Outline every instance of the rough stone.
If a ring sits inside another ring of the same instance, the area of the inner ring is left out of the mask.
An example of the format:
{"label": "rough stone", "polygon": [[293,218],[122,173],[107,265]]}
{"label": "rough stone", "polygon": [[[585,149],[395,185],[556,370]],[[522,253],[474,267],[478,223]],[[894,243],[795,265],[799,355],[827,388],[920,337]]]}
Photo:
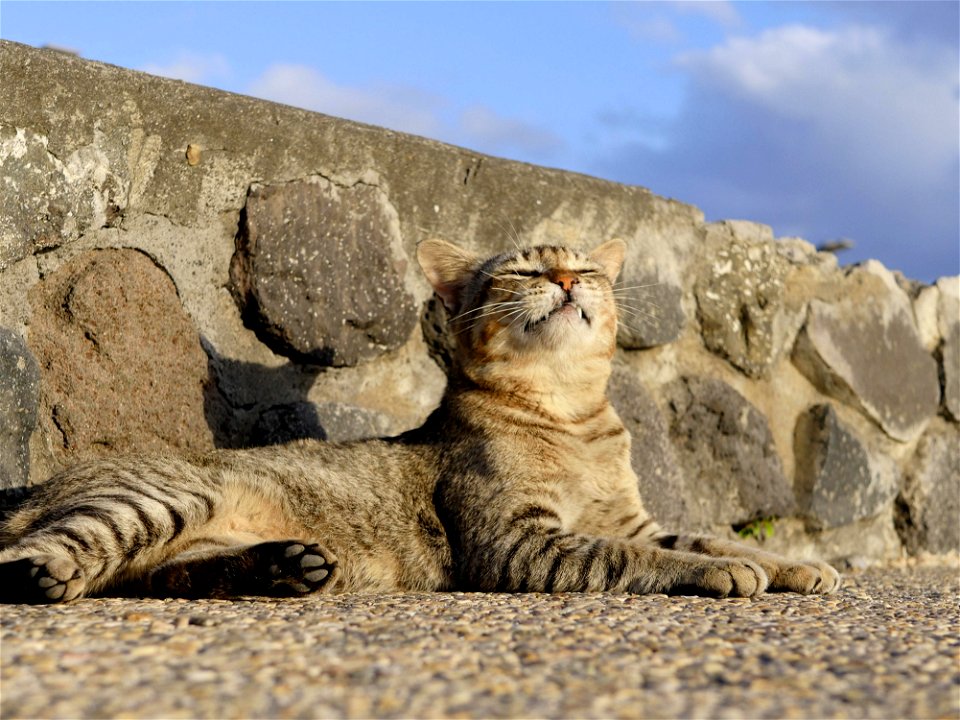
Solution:
{"label": "rough stone", "polygon": [[802,319],[797,312],[789,312],[783,303],[784,283],[790,264],[772,239],[772,233],[761,233],[759,238],[743,236],[759,234],[752,224],[726,222],[707,226],[707,242],[717,244],[694,287],[703,338],[708,349],[723,357],[750,377],[764,376],[775,361],[786,351]]}
{"label": "rough stone", "polygon": [[30,468],[29,439],[36,425],[40,379],[39,369],[36,361],[18,334],[5,328],[0,328],[0,488],[26,485]]}
{"label": "rough stone", "polygon": [[960,421],[960,276],[939,279],[936,286],[939,291],[937,312],[938,330],[943,343],[939,348],[940,367],[942,390],[942,404],[947,416],[956,421]]}
{"label": "rough stone", "polygon": [[923,552],[943,553],[960,549],[960,428],[937,419],[919,442],[915,455],[906,469],[903,488],[896,502],[895,525],[905,547],[912,554]]}
{"label": "rough stone", "polygon": [[829,404],[820,404],[812,407],[798,418],[795,433],[795,455],[798,459],[795,486],[800,511],[815,529],[837,528],[876,515],[894,499],[899,487],[900,476],[895,464],[888,458],[878,456],[874,459],[852,430],[840,421],[834,408]]}
{"label": "rough stone", "polygon": [[937,363],[923,346],[915,325],[909,301],[899,288],[868,270],[853,272],[846,282],[846,293],[831,304],[817,299],[810,302],[806,323],[798,336],[793,355],[794,363],[823,393],[859,408],[895,440],[909,441],[920,435],[929,419],[937,412],[940,396]]}
{"label": "rough stone", "polygon": [[759,518],[792,515],[797,508],[792,489],[786,479],[766,420],[760,412],[730,386],[720,380],[690,376],[680,378],[664,388],[669,414],[669,433],[695,505],[690,510],[691,523],[701,526],[719,524],[740,525]]}
{"label": "rough stone", "polygon": [[109,160],[99,147],[97,141],[79,148],[62,161],[49,151],[47,137],[21,127],[13,127],[0,123],[0,175],[3,191],[0,195],[0,271],[12,263],[37,251],[51,248],[76,238],[88,229],[111,226],[117,219],[126,198],[126,190],[123,180],[114,174]]}
{"label": "rough stone", "polygon": [[619,309],[618,344],[625,349],[642,349],[670,343],[679,337],[685,325],[685,316],[681,303],[683,293],[680,285],[659,272],[656,264],[652,258],[646,258],[646,262],[638,263],[625,269],[623,277],[616,285],[614,291]]}
{"label": "rough stone", "polygon": [[281,444],[300,439],[316,439],[334,442],[344,442],[385,436],[391,420],[382,414],[368,409],[341,403],[328,403],[316,404],[306,401],[273,405],[261,412],[251,432],[247,446],[259,446]]}
{"label": "rough stone", "polygon": [[615,365],[607,390],[610,400],[632,437],[631,462],[638,477],[641,497],[645,507],[665,528],[687,529],[690,521],[686,486],[670,441],[664,418],[652,395],[628,367]]}
{"label": "rough stone", "polygon": [[276,352],[315,364],[336,366],[353,365],[405,344],[419,317],[414,300],[404,284],[405,264],[396,215],[380,188],[361,182],[345,188],[317,177],[281,185],[251,187],[230,275],[248,321]]}
{"label": "rough stone", "polygon": [[94,455],[121,452],[146,452],[177,448],[184,450],[206,450],[213,447],[212,434],[204,419],[204,393],[207,380],[207,358],[202,349],[197,332],[183,310],[173,283],[165,272],[139,251],[110,249],[85,252],[66,263],[31,289],[30,300],[34,308],[28,342],[39,363],[41,378],[40,423],[51,451],[63,461]]}

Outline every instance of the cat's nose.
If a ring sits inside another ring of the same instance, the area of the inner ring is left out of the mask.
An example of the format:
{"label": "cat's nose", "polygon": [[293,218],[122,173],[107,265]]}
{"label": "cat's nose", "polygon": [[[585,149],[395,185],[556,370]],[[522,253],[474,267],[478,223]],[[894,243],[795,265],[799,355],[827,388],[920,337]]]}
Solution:
{"label": "cat's nose", "polygon": [[558,273],[551,276],[551,281],[559,285],[566,292],[570,292],[573,286],[574,285],[579,283],[579,278],[575,275],[568,273]]}

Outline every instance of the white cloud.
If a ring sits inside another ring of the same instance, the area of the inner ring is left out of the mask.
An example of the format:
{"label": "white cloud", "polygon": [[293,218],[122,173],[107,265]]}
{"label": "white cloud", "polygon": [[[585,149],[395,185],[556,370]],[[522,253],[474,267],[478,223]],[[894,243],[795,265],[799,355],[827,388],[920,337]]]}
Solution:
{"label": "white cloud", "polygon": [[249,86],[249,92],[255,96],[327,114],[420,135],[434,136],[442,129],[438,113],[442,104],[439,98],[414,88],[391,86],[365,89],[337,84],[315,69],[302,65],[276,64],[271,66]]}
{"label": "white cloud", "polygon": [[452,108],[447,100],[414,87],[384,85],[370,88],[354,87],[337,84],[315,69],[302,65],[278,64],[270,67],[248,87],[248,92],[258,97],[332,115],[466,146],[490,154],[509,155],[518,151],[523,155],[545,158],[560,146],[560,141],[555,135],[532,124],[499,114],[487,106],[475,105],[459,110]]}
{"label": "white cloud", "polygon": [[791,24],[750,36],[731,37],[711,49],[682,54],[675,65],[688,75],[689,91],[680,112],[663,132],[660,146],[643,141],[642,134],[607,151],[599,172],[701,205],[710,218],[741,217],[771,223],[779,234],[799,234],[817,242],[846,235],[858,243],[845,260],[876,257],[914,277],[929,279],[943,273],[956,273],[960,207],[960,87],[955,46],[857,23],[827,29]]}
{"label": "white cloud", "polygon": [[217,78],[229,77],[231,73],[229,63],[223,55],[217,54],[203,54],[181,51],[172,62],[164,64],[151,63],[139,68],[144,72],[164,77],[182,80],[193,83],[208,84]]}
{"label": "white cloud", "polygon": [[461,114],[459,120],[459,129],[468,142],[492,149],[491,152],[501,153],[520,149],[526,154],[537,156],[546,156],[559,149],[562,145],[560,138],[553,133],[529,123],[500,115],[486,106],[475,105],[465,109]]}
{"label": "white cloud", "polygon": [[678,64],[691,71],[697,83],[713,92],[719,91],[785,120],[804,123],[816,137],[818,151],[849,164],[859,173],[883,173],[892,183],[901,184],[905,179],[926,184],[957,161],[958,90],[956,57],[945,47],[941,53],[919,52],[892,39],[885,31],[856,25],[833,31],[797,25],[771,29],[754,38],[734,38],[708,51],[681,56]]}
{"label": "white cloud", "polygon": [[691,15],[700,15],[726,28],[738,27],[741,23],[741,18],[733,3],[726,0],[677,0],[670,3],[672,9],[679,13]]}

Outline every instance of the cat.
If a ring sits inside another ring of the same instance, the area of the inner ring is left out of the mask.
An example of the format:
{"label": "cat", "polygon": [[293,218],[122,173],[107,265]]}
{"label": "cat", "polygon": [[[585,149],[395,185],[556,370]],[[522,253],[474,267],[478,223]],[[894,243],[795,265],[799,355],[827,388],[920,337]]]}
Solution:
{"label": "cat", "polygon": [[51,603],[104,594],[164,597],[300,596],[315,592],[478,591],[662,593],[752,597],[769,590],[830,594],[840,586],[839,573],[823,562],[795,562],[722,539],[666,533],[644,509],[630,460],[630,436],[605,395],[618,333],[613,288],[625,256],[625,243],[611,240],[590,252],[541,245],[485,258],[442,240],[425,240],[416,248],[419,263],[449,318],[449,380],[442,401],[423,426],[395,437],[342,443],[303,440],[276,447],[216,451],[197,457],[132,457],[87,461],[23,491],[19,504],[0,519],[0,602]]}

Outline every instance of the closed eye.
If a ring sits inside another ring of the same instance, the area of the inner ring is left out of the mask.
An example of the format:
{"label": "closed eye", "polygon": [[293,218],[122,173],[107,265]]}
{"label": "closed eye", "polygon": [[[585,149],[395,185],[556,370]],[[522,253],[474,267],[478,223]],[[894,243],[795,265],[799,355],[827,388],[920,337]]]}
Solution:
{"label": "closed eye", "polygon": [[511,270],[506,272],[504,276],[508,277],[518,276],[523,277],[539,277],[543,275],[542,271],[536,270],[532,270],[521,269],[517,270]]}

